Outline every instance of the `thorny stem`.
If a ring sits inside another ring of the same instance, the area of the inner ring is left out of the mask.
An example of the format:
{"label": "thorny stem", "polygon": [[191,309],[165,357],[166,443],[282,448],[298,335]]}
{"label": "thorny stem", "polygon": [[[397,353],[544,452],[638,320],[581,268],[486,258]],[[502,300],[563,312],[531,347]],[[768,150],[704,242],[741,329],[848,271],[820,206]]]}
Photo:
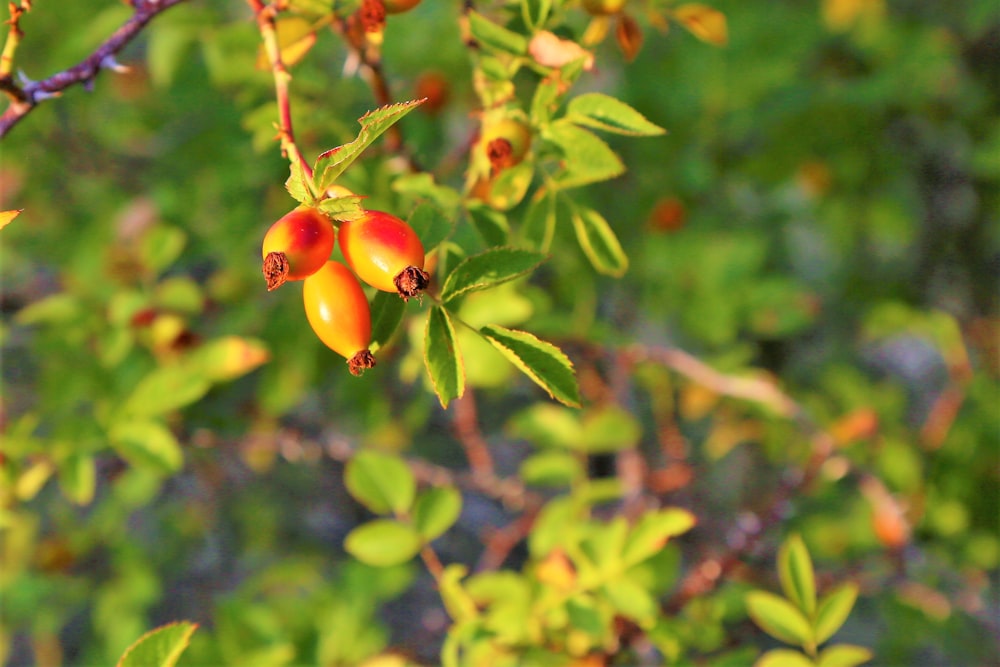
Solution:
{"label": "thorny stem", "polygon": [[40,103],[46,99],[58,96],[63,90],[75,84],[90,84],[102,69],[113,69],[120,67],[114,58],[156,15],[186,0],[133,0],[134,14],[89,56],[75,66],[57,73],[41,81],[27,81],[21,85],[17,84],[9,74],[13,66],[12,58],[21,37],[14,15],[30,8],[30,0],[22,0],[18,9],[12,11],[11,27],[2,53],[0,67],[0,87],[12,101],[0,117],[0,138],[4,137],[14,126]]}
{"label": "thorny stem", "polygon": [[[20,41],[24,34],[19,25],[19,19],[26,12],[30,10],[30,0],[23,0],[17,4],[10,2],[9,7],[10,18],[7,22],[9,27],[8,35],[0,58],[0,78],[9,79],[13,66],[13,58]],[[15,97],[12,101],[24,101]]]}
{"label": "thorny stem", "polygon": [[274,78],[276,99],[279,115],[279,136],[282,154],[292,162],[298,162],[310,183],[313,175],[312,168],[299,150],[295,140],[289,95],[289,84],[291,77],[283,62],[278,42],[275,21],[277,14],[284,9],[287,0],[277,0],[270,4],[265,4],[260,0],[247,0],[255,15]]}

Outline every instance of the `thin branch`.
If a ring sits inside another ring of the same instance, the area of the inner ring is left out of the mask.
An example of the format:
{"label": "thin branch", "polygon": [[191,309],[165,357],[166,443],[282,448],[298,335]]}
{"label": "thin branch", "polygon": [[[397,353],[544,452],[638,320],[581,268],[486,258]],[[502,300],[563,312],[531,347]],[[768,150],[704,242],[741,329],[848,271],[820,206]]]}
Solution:
{"label": "thin branch", "polygon": [[[13,101],[0,117],[0,138],[4,137],[13,127],[42,101],[60,95],[63,90],[75,84],[90,85],[102,69],[116,69],[120,67],[115,57],[122,49],[134,39],[150,20],[167,9],[186,0],[134,0],[133,4],[135,11],[131,17],[89,56],[75,66],[40,81],[24,80],[22,86],[15,83],[8,73],[0,79],[1,87]],[[8,55],[9,37],[5,48],[4,55]]]}
{"label": "thin branch", "polygon": [[292,78],[283,62],[277,36],[275,18],[284,7],[285,3],[280,0],[266,5],[260,0],[246,0],[254,12],[274,78],[276,98],[279,114],[279,136],[282,154],[291,161],[297,161],[301,166],[307,178],[311,181],[313,175],[311,167],[299,150],[295,140],[289,95],[289,83]]}

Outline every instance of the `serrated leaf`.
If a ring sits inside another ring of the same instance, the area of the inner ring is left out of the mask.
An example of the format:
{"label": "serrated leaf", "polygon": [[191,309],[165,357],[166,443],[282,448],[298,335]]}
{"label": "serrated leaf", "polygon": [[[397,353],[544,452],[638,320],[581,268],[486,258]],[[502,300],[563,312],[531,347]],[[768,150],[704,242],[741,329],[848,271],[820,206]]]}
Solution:
{"label": "serrated leaf", "polygon": [[24,209],[18,209],[12,210],[0,211],[0,229],[2,229],[15,219]]}
{"label": "serrated leaf", "polygon": [[454,328],[447,312],[443,307],[436,306],[430,309],[426,326],[424,358],[429,378],[443,408],[447,408],[449,401],[462,396],[465,386],[465,376],[461,354],[457,344]]}
{"label": "serrated leaf", "polygon": [[117,667],[173,667],[189,644],[190,640],[198,625],[190,622],[177,622],[158,627],[145,634],[128,648],[117,663]]}
{"label": "serrated leaf", "polygon": [[522,35],[511,31],[491,21],[476,11],[470,11],[468,14],[470,31],[474,39],[482,45],[489,49],[509,53],[515,55],[523,55],[527,53],[528,47],[528,39]]}
{"label": "serrated leaf", "polygon": [[575,233],[581,248],[595,269],[600,273],[616,277],[622,276],[628,270],[628,259],[617,237],[607,221],[601,214],[592,209],[582,207],[573,209],[572,219]]}
{"label": "serrated leaf", "polygon": [[151,466],[161,473],[168,474],[176,473],[182,468],[184,457],[179,443],[171,431],[159,421],[131,419],[116,423],[109,429],[108,438],[115,450],[129,463],[136,466]]}
{"label": "serrated leaf", "polygon": [[664,548],[669,538],[685,533],[696,524],[696,518],[691,512],[678,508],[666,508],[644,514],[631,529],[622,552],[622,559],[627,568],[651,557]]}
{"label": "serrated leaf", "polygon": [[809,622],[799,609],[786,599],[765,591],[754,591],[747,594],[745,599],[748,613],[755,624],[768,634],[781,641],[788,644],[804,646],[813,644],[813,633]]}
{"label": "serrated leaf", "polygon": [[390,127],[422,103],[423,99],[389,105],[373,110],[360,118],[361,130],[355,140],[349,143],[324,152],[317,158],[314,169],[315,188],[320,192],[324,192],[359,157],[362,152]]}
{"label": "serrated leaf", "polygon": [[836,633],[847,619],[855,603],[858,592],[858,585],[849,582],[839,586],[822,598],[816,610],[815,623],[816,640],[818,645],[826,641]]}
{"label": "serrated leaf", "polygon": [[501,246],[509,243],[510,228],[505,214],[490,207],[475,201],[470,201],[468,211],[471,222],[488,246]]}
{"label": "serrated leaf", "polygon": [[809,658],[799,651],[788,649],[774,649],[765,653],[754,663],[753,667],[815,667],[813,662]]}
{"label": "serrated leaf", "polygon": [[446,532],[457,520],[461,512],[462,504],[462,498],[458,490],[452,487],[434,487],[420,494],[413,509],[413,524],[419,534],[426,542],[430,542]]}
{"label": "serrated leaf", "polygon": [[572,407],[578,407],[580,403],[579,390],[573,366],[571,362],[559,348],[526,332],[509,329],[495,325],[487,325],[479,331],[512,363],[549,394],[552,398]]}
{"label": "serrated leaf", "polygon": [[798,606],[808,618],[812,616],[816,608],[816,594],[813,567],[807,548],[799,535],[792,535],[780,546],[778,554],[778,572],[781,585],[786,597]]}
{"label": "serrated leaf", "polygon": [[673,11],[674,18],[698,39],[707,43],[717,46],[725,46],[728,41],[728,34],[726,17],[723,13],[711,7],[698,3],[689,3],[676,7]]}
{"label": "serrated leaf", "polygon": [[157,368],[146,375],[135,388],[123,406],[123,413],[134,416],[151,416],[162,415],[191,404],[202,398],[212,385],[201,369],[189,364],[182,364]]}
{"label": "serrated leaf", "polygon": [[360,217],[364,214],[364,209],[362,203],[365,197],[353,195],[326,199],[320,201],[318,205],[319,209],[332,219],[340,221],[347,221],[354,220]]}
{"label": "serrated leaf", "polygon": [[468,257],[457,265],[448,275],[441,293],[442,301],[447,302],[467,293],[488,289],[530,273],[545,260],[545,256],[533,251],[509,247],[497,247]]}
{"label": "serrated leaf", "polygon": [[377,291],[370,304],[370,309],[372,326],[371,341],[371,349],[375,352],[385,346],[395,332],[404,315],[406,303],[395,293]]}
{"label": "serrated leaf", "polygon": [[822,651],[819,655],[814,667],[855,667],[871,660],[874,657],[872,651],[864,647],[853,645],[842,644],[829,647]]}
{"label": "serrated leaf", "polygon": [[[285,67],[290,67],[302,59],[314,45],[317,39],[316,33],[312,22],[300,16],[280,16],[275,22],[276,36],[282,63]],[[267,53],[262,43],[258,51],[257,65],[258,69],[269,69],[270,65]]]}
{"label": "serrated leaf", "polygon": [[629,105],[613,97],[599,93],[587,93],[570,100],[567,107],[566,118],[574,123],[619,134],[637,136],[652,136],[664,134],[665,130],[651,122]]}
{"label": "serrated leaf", "polygon": [[570,188],[610,179],[624,173],[625,167],[618,155],[600,138],[591,131],[564,120],[560,120],[550,125],[542,134],[543,139],[559,148],[563,155],[563,171],[557,174],[556,180],[562,188]]}
{"label": "serrated leaf", "polygon": [[419,553],[422,545],[420,537],[412,526],[390,519],[378,519],[357,527],[348,534],[344,542],[344,547],[347,552],[363,563],[377,567],[386,567],[407,562]]}
{"label": "serrated leaf", "polygon": [[290,174],[285,183],[285,189],[294,199],[300,203],[307,204],[312,204],[315,199],[306,181],[307,177],[299,160],[294,159],[290,161]]}
{"label": "serrated leaf", "polygon": [[447,217],[441,209],[434,205],[426,202],[422,202],[417,205],[406,221],[416,233],[421,242],[426,253],[430,252],[450,236],[455,223]]}
{"label": "serrated leaf", "polygon": [[394,455],[375,451],[360,451],[348,462],[344,475],[344,482],[351,496],[375,514],[404,513],[409,511],[413,503],[416,492],[416,482],[413,474],[406,462]]}

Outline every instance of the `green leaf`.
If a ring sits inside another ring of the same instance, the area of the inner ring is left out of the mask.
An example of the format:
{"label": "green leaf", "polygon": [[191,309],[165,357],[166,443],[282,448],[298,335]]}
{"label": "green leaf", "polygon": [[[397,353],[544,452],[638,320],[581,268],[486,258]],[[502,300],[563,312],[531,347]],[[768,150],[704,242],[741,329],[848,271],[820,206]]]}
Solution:
{"label": "green leaf", "polygon": [[583,431],[578,411],[569,409],[547,402],[539,402],[515,414],[508,422],[506,432],[509,437],[528,440],[537,447],[554,447],[566,449],[579,449],[579,443],[583,435]]}
{"label": "green leaf", "polygon": [[522,201],[532,181],[534,173],[534,162],[526,160],[515,166],[505,169],[493,179],[490,189],[489,199],[492,205],[503,211],[507,211],[514,207]]}
{"label": "green leaf", "polygon": [[334,198],[324,199],[318,203],[318,208],[332,219],[340,221],[348,221],[356,219],[360,217],[364,214],[364,209],[362,203],[365,197],[354,195],[348,195]]}
{"label": "green leaf", "polygon": [[173,366],[163,366],[152,371],[141,380],[123,406],[123,413],[135,416],[153,416],[162,415],[196,402],[206,394],[211,385],[203,370],[192,364],[182,364]]}
{"label": "green leaf", "polygon": [[542,133],[543,139],[559,148],[563,155],[563,171],[557,175],[556,180],[563,188],[575,187],[613,178],[625,172],[625,167],[621,160],[607,144],[594,133],[563,120],[551,124]]}
{"label": "green leaf", "polygon": [[463,396],[465,384],[465,376],[461,354],[457,344],[454,328],[447,312],[443,307],[436,306],[430,309],[426,326],[424,358],[429,377],[441,404],[445,409],[451,400]]}
{"label": "green leaf", "polygon": [[468,15],[470,32],[475,40],[488,49],[509,53],[515,55],[526,55],[528,48],[528,39],[524,36],[506,29],[494,23],[475,11],[470,11]]}
{"label": "green leaf", "polygon": [[628,270],[628,259],[617,237],[606,220],[595,210],[583,207],[578,207],[573,212],[572,219],[577,238],[582,250],[596,270],[600,273],[617,277],[621,276]]}
{"label": "green leaf", "polygon": [[90,454],[74,453],[59,462],[59,484],[64,495],[71,501],[80,505],[87,505],[92,501],[96,487],[96,468],[94,460]]}
{"label": "green leaf", "polygon": [[478,202],[470,201],[468,208],[470,220],[488,246],[502,246],[509,243],[510,228],[506,216],[501,212]]}
{"label": "green leaf", "polygon": [[177,662],[180,656],[188,646],[191,638],[198,626],[194,623],[183,621],[161,626],[145,634],[128,648],[117,663],[117,667],[173,667]]}
{"label": "green leaf", "polygon": [[441,208],[446,211],[453,212],[460,203],[462,196],[453,188],[435,183],[433,176],[425,171],[420,173],[401,175],[393,181],[392,188],[395,192],[415,197],[426,198]]}
{"label": "green leaf", "polygon": [[510,361],[550,395],[554,399],[572,407],[578,407],[580,403],[579,390],[573,365],[558,347],[539,339],[531,334],[494,325],[487,325],[479,331]]}
{"label": "green leaf", "polygon": [[550,13],[552,4],[552,0],[521,0],[521,9],[522,17],[526,25],[533,30],[543,27]]}
{"label": "green leaf", "polygon": [[871,660],[873,656],[873,652],[864,647],[853,645],[842,644],[829,647],[824,650],[820,653],[816,662],[816,667],[855,667]]}
{"label": "green leaf", "polygon": [[557,221],[556,210],[557,196],[553,193],[547,192],[540,196],[536,195],[530,203],[521,227],[521,238],[531,247],[543,253],[549,252],[554,235]]}
{"label": "green leaf", "polygon": [[165,270],[179,258],[186,244],[187,236],[183,230],[173,226],[161,224],[152,227],[143,234],[140,246],[140,254],[142,265],[154,274],[158,274]]}
{"label": "green leaf", "polygon": [[491,288],[529,273],[545,260],[545,256],[537,252],[510,247],[497,247],[469,257],[458,264],[448,275],[441,293],[442,301],[447,302],[467,293]]}
{"label": "green leaf", "polygon": [[406,462],[396,455],[366,450],[357,453],[347,464],[344,476],[345,485],[352,496],[375,514],[408,513],[413,503],[416,491],[415,477]]}
{"label": "green leaf", "polygon": [[653,512],[646,512],[631,529],[622,552],[622,559],[627,568],[651,557],[664,548],[669,538],[685,533],[696,524],[696,517],[689,511],[678,508],[666,508]]}
{"label": "green leaf", "polygon": [[417,499],[413,512],[413,523],[417,531],[426,542],[432,541],[447,531],[457,520],[460,514],[462,506],[462,499],[458,490],[452,487],[435,487],[423,492]]}
{"label": "green leaf", "polygon": [[649,592],[643,587],[626,577],[620,577],[605,585],[602,589],[613,607],[620,614],[637,622],[641,627],[648,628],[654,624],[660,608]]}
{"label": "green leaf", "polygon": [[370,313],[372,325],[371,342],[371,349],[376,352],[387,344],[402,320],[405,310],[406,302],[400,299],[396,293],[377,291],[370,304]]}
{"label": "green leaf", "polygon": [[61,292],[43,298],[24,307],[16,314],[15,319],[20,325],[54,324],[65,324],[73,321],[83,314],[83,306],[75,296],[65,292]]}
{"label": "green leaf", "polygon": [[814,663],[809,658],[799,651],[788,649],[774,649],[765,653],[754,663],[753,667],[814,667]]}
{"label": "green leaf", "polygon": [[637,445],[641,437],[641,427],[634,415],[623,408],[613,405],[608,405],[587,412],[582,420],[583,431],[579,447],[589,454],[610,453],[632,448]]}
{"label": "green leaf", "polygon": [[443,572],[437,583],[443,604],[450,617],[458,624],[464,621],[475,618],[478,614],[475,602],[462,585],[461,580],[467,573],[467,568],[460,564],[452,564],[445,567]]}
{"label": "green leaf", "polygon": [[583,125],[619,134],[638,136],[651,136],[665,134],[665,130],[647,120],[644,116],[627,104],[617,99],[601,93],[587,93],[572,99],[567,106],[566,118],[578,125]]}
{"label": "green leaf", "polygon": [[778,551],[778,572],[781,585],[786,597],[799,607],[807,617],[811,618],[816,610],[816,593],[813,566],[807,548],[799,535],[792,535],[785,540]]}
{"label": "green leaf", "polygon": [[436,205],[421,201],[411,213],[407,221],[411,228],[415,231],[423,246],[425,253],[431,251],[450,236],[454,225]]}
{"label": "green leaf", "polygon": [[526,485],[554,487],[569,486],[574,482],[583,479],[586,473],[579,457],[564,451],[544,451],[530,456],[523,461],[520,467],[520,475]]}
{"label": "green leaf", "polygon": [[783,642],[794,645],[807,646],[813,644],[813,632],[809,622],[800,610],[787,600],[774,594],[764,591],[752,591],[745,596],[747,611],[753,621],[764,631],[775,638]]}
{"label": "green leaf", "polygon": [[289,194],[297,201],[304,204],[309,204],[313,203],[315,199],[311,190],[307,182],[307,177],[299,159],[294,159],[290,161],[290,174],[285,183],[285,187]]}
{"label": "green leaf", "polygon": [[344,547],[347,552],[365,564],[378,567],[386,567],[407,562],[419,553],[422,543],[420,537],[412,526],[390,519],[378,519],[356,527],[345,538]]}
{"label": "green leaf", "polygon": [[180,445],[171,431],[160,422],[148,420],[129,420],[116,423],[109,430],[108,437],[112,445],[123,458],[134,466],[151,466],[159,472],[167,474],[177,473],[182,467],[184,458]]}
{"label": "green leaf", "polygon": [[359,119],[362,128],[355,140],[349,143],[324,152],[317,158],[314,169],[314,177],[317,191],[324,192],[359,157],[362,152],[390,127],[423,102],[422,99],[384,106],[370,112]]}
{"label": "green leaf", "polygon": [[836,633],[847,619],[855,603],[858,592],[858,585],[849,582],[839,586],[822,598],[817,609],[815,619],[816,644],[821,644],[826,641]]}

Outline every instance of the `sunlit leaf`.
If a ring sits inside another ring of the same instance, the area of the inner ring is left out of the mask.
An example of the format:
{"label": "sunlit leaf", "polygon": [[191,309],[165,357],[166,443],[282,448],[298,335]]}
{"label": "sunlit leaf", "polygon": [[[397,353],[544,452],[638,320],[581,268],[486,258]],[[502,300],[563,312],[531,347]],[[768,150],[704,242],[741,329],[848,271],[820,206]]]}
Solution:
{"label": "sunlit leaf", "polygon": [[0,211],[0,229],[2,229],[15,219],[24,209],[18,209],[14,210]]}
{"label": "sunlit leaf", "polygon": [[469,26],[472,36],[483,46],[491,50],[509,53],[515,55],[524,55],[528,49],[528,40],[523,36],[494,23],[476,11],[471,11],[467,14],[469,21]]}
{"label": "sunlit leaf", "polygon": [[745,596],[747,611],[751,618],[760,628],[773,637],[788,644],[804,646],[813,644],[813,632],[810,623],[799,609],[786,599],[765,591],[752,591]]}
{"label": "sunlit leaf", "polygon": [[812,563],[807,549],[800,535],[792,535],[783,542],[778,553],[778,572],[782,588],[786,596],[802,610],[808,618],[812,616],[816,608],[816,596],[815,583]]}
{"label": "sunlit leaf", "polygon": [[413,503],[416,491],[416,482],[412,472],[404,460],[397,456],[377,451],[366,450],[357,453],[347,464],[344,475],[344,482],[351,495],[375,514],[404,513],[409,511]]}
{"label": "sunlit leaf", "polygon": [[852,645],[842,644],[829,647],[821,651],[815,664],[815,667],[856,667],[872,660],[873,655],[872,651],[864,647]]}
{"label": "sunlit leaf", "polygon": [[817,643],[821,644],[826,641],[837,632],[847,619],[856,600],[858,592],[858,586],[853,583],[846,583],[839,586],[830,592],[821,599],[816,612],[815,624],[816,638]]}
{"label": "sunlit leaf", "polygon": [[610,179],[624,173],[625,167],[621,160],[604,141],[591,131],[563,119],[553,123],[543,131],[542,138],[558,148],[563,154],[563,171],[557,175],[557,181],[564,188],[574,187]]}
{"label": "sunlit leaf", "polygon": [[175,436],[163,423],[152,420],[127,420],[113,424],[109,431],[108,437],[113,447],[124,459],[137,466],[150,466],[161,473],[168,474],[176,473],[183,467],[183,452]]}
{"label": "sunlit leaf", "polygon": [[468,293],[488,289],[530,273],[546,259],[544,255],[528,250],[509,247],[496,247],[466,258],[451,271],[445,281],[441,294],[442,300],[446,302]]}
{"label": "sunlit leaf", "polygon": [[435,306],[429,310],[425,336],[424,358],[429,378],[442,406],[446,409],[451,400],[463,396],[465,385],[465,375],[461,353],[457,345],[454,328],[448,313],[443,307]]}
{"label": "sunlit leaf", "polygon": [[815,664],[805,655],[802,652],[790,649],[773,649],[761,655],[756,662],[754,662],[753,667],[815,667]]}
{"label": "sunlit leaf", "polygon": [[488,325],[479,330],[505,357],[556,400],[573,407],[580,406],[579,389],[572,363],[557,347],[526,332],[509,329],[495,325]]}
{"label": "sunlit leaf", "polygon": [[189,644],[190,640],[199,625],[189,622],[176,622],[159,627],[145,634],[128,648],[117,663],[117,667],[173,667]]}
{"label": "sunlit leaf", "polygon": [[613,97],[600,93],[587,93],[570,100],[567,107],[566,118],[579,125],[584,125],[624,135],[649,136],[664,134],[665,130],[651,122],[629,105]]}
{"label": "sunlit leaf", "polygon": [[717,46],[725,46],[728,41],[728,34],[726,16],[721,12],[708,6],[698,3],[688,3],[676,7],[673,11],[674,18],[690,32],[699,39],[707,43]]}
{"label": "sunlit leaf", "polygon": [[419,553],[422,543],[419,535],[412,526],[390,519],[377,519],[353,529],[345,538],[344,547],[347,552],[363,563],[378,567],[386,567],[407,562]]}
{"label": "sunlit leaf", "polygon": [[425,541],[430,542],[446,532],[457,520],[461,512],[462,504],[461,494],[453,487],[434,487],[420,494],[413,508],[413,523],[417,531]]}
{"label": "sunlit leaf", "polygon": [[577,239],[583,251],[595,269],[600,273],[617,277],[621,276],[628,270],[628,259],[617,237],[611,227],[601,214],[593,209],[582,207],[574,209],[572,216],[573,223]]}
{"label": "sunlit leaf", "polygon": [[696,524],[696,518],[691,512],[678,508],[665,508],[660,510],[646,512],[631,529],[622,552],[622,559],[626,566],[632,566],[651,557],[663,549],[669,539],[687,532]]}

